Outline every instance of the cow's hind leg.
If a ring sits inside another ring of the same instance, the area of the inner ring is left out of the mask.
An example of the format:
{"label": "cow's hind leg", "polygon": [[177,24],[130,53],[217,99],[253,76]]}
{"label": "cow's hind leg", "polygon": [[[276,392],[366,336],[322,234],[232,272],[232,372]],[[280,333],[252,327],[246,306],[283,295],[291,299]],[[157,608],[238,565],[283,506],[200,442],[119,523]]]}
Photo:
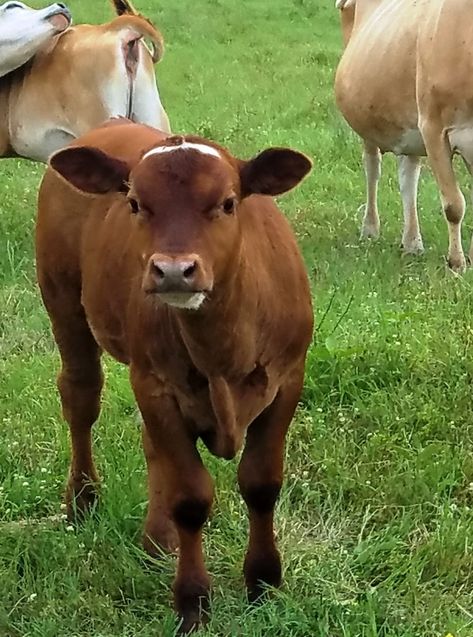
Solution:
{"label": "cow's hind leg", "polygon": [[465,201],[455,176],[452,163],[452,151],[446,132],[442,126],[431,118],[421,118],[419,127],[423,137],[429,161],[438,185],[440,192],[443,209],[447,221],[449,236],[448,263],[453,271],[461,273],[465,270],[466,262],[461,242],[461,226],[465,209]]}
{"label": "cow's hind leg", "polygon": [[[461,156],[468,171],[469,171],[470,177],[473,177],[473,158],[470,153],[466,154],[466,153],[461,155]],[[469,261],[472,266],[473,264],[473,235],[470,243],[469,256]],[[473,204],[473,182],[471,182],[470,187],[470,196]]]}
{"label": "cow's hind leg", "polygon": [[285,437],[299,399],[302,383],[302,377],[299,373],[297,379],[281,388],[274,401],[250,426],[247,433],[246,443],[238,470],[238,479],[241,492],[248,507],[250,532],[249,542],[244,564],[244,574],[250,600],[255,601],[264,590],[264,585],[279,586],[281,582],[281,560],[275,541],[273,524],[275,505],[282,485],[283,469],[283,458]]}
{"label": "cow's hind leg", "polygon": [[419,157],[402,155],[397,158],[398,164],[399,187],[403,205],[404,225],[402,240],[402,247],[405,253],[412,254],[418,254],[423,252],[424,248],[418,220],[417,205],[417,192],[421,166]]}
{"label": "cow's hind leg", "polygon": [[364,144],[363,159],[366,181],[366,190],[367,198],[365,206],[365,212],[362,224],[361,237],[372,238],[378,238],[380,230],[380,222],[377,203],[378,189],[378,185],[381,174],[381,154],[378,147],[365,141]]}
{"label": "cow's hind leg", "polygon": [[92,453],[91,429],[99,414],[100,408],[100,395],[103,382],[103,377],[100,361],[101,351],[91,333],[80,302],[71,305],[70,300],[51,295],[54,300],[48,299],[43,285],[43,297],[51,318],[54,336],[60,352],[62,365],[57,382],[62,404],[63,415],[69,425],[71,438],[72,455],[66,497],[68,515],[71,520],[85,513],[95,501],[98,476],[94,465]]}

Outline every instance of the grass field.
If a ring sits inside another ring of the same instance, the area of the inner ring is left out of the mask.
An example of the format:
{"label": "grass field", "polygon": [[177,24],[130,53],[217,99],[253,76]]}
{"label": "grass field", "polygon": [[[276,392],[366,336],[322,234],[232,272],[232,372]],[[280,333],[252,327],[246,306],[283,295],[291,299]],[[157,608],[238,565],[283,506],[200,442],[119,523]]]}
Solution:
{"label": "grass field", "polygon": [[[473,300],[471,271],[459,279],[445,271],[447,236],[435,188],[427,169],[421,182],[420,209],[426,252],[422,258],[406,258],[400,254],[401,215],[393,158],[386,158],[381,192],[382,238],[374,244],[357,239],[364,193],[359,143],[335,110],[331,87],[340,49],[338,22],[332,0],[199,0],[136,0],[139,7],[162,27],[168,50],[158,72],[161,94],[175,131],[196,132],[224,143],[244,158],[269,145],[291,145],[314,157],[314,172],[296,192],[280,200],[298,235],[312,280],[318,330],[308,361],[304,395],[288,440],[286,480],[276,518],[285,567],[285,585],[259,608],[247,605],[241,572],[246,536],[246,512],[236,489],[235,464],[204,456],[218,487],[213,515],[206,531],[207,562],[214,584],[212,621],[198,635],[265,637],[444,637],[473,636],[473,455],[472,380]],[[167,558],[154,569],[144,564],[139,538],[146,504],[145,473],[135,408],[125,369],[106,360],[107,381],[102,415],[95,432],[97,460],[104,481],[102,505],[96,517],[77,530],[49,517],[59,515],[69,456],[68,430],[62,420],[55,386],[58,358],[35,282],[33,235],[36,192],[44,167],[21,161],[0,162],[0,637],[169,637],[177,630],[169,593],[175,561]],[[101,22],[111,15],[105,0],[68,0],[76,21]],[[472,224],[467,220],[464,245]]]}

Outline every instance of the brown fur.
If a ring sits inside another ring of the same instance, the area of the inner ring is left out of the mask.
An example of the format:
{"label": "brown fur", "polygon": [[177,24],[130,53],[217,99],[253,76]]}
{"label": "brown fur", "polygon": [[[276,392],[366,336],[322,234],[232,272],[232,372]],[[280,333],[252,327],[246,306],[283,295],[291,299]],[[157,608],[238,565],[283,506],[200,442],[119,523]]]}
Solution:
{"label": "brown fur", "polygon": [[[297,152],[283,149],[266,151],[250,162],[239,161],[219,145],[189,136],[186,141],[208,144],[219,150],[220,159],[198,152],[179,150],[140,159],[152,147],[182,143],[182,138],[169,138],[159,131],[119,119],[80,138],[72,147],[56,153],[40,187],[37,232],[37,276],[63,362],[59,382],[64,414],[72,432],[72,459],[67,501],[85,509],[90,504],[91,492],[84,501],[84,485],[98,481],[91,450],[90,430],[96,418],[102,381],[100,358],[102,349],[130,367],[131,383],[144,421],[143,441],[148,467],[149,504],[145,530],[145,548],[155,552],[155,545],[169,549],[179,544],[179,563],[174,588],[175,605],[187,631],[199,622],[199,607],[206,608],[210,581],[202,557],[202,529],[212,505],[213,485],[195,446],[199,437],[215,455],[232,459],[247,437],[238,474],[240,489],[249,509],[250,535],[244,570],[250,597],[257,598],[263,584],[280,585],[281,567],[273,530],[273,512],[282,481],[284,440],[302,389],[305,355],[311,339],[313,319],[308,281],[300,254],[288,223],[267,194],[293,188],[311,168],[308,159]],[[179,309],[166,302],[165,274],[168,263],[184,264],[186,274],[174,285],[176,290],[206,291],[206,301],[196,310]]]}

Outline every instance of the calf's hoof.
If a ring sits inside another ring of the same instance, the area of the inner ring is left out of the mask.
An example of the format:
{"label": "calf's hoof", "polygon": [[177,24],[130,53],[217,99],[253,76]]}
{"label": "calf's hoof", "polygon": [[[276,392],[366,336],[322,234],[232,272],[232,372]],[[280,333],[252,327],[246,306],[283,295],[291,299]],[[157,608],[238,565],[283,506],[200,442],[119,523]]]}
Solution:
{"label": "calf's hoof", "polygon": [[170,518],[165,517],[157,524],[146,523],[143,538],[143,547],[147,554],[152,558],[158,558],[164,553],[169,554],[176,553],[179,545],[178,535],[174,524]]}
{"label": "calf's hoof", "polygon": [[208,621],[209,613],[209,582],[190,582],[186,584],[182,583],[175,583],[174,588],[174,596],[175,608],[181,621],[179,630],[179,634],[186,635],[197,629]]}
{"label": "calf's hoof", "polygon": [[88,481],[71,478],[68,483],[65,499],[67,509],[67,517],[70,522],[80,522],[94,507],[98,499],[98,481]]}
{"label": "calf's hoof", "polygon": [[261,554],[254,556],[247,554],[244,565],[245,582],[247,587],[249,601],[252,603],[259,601],[266,592],[266,587],[271,586],[276,588],[280,586],[282,581],[282,570],[280,557],[278,551],[274,550],[265,554]]}

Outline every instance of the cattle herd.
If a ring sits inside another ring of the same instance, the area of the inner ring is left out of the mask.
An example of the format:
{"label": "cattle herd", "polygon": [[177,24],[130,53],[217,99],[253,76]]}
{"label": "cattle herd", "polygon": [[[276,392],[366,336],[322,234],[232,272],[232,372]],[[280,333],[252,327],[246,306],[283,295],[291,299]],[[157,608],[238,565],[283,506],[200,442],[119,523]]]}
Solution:
{"label": "cattle herd", "polygon": [[[273,513],[282,482],[284,441],[303,387],[305,359],[312,338],[313,314],[307,274],[292,231],[272,198],[297,186],[312,169],[306,155],[288,148],[268,148],[249,160],[238,159],[218,143],[194,136],[172,134],[157,88],[153,66],[163,54],[163,40],[157,29],[126,0],[113,0],[117,15],[109,24],[72,26],[69,10],[61,2],[39,11],[12,0],[0,6],[0,156],[21,156],[49,163],[39,191],[36,243],[37,277],[62,362],[58,383],[64,416],[70,426],[72,457],[66,496],[69,518],[81,518],[95,502],[99,479],[92,458],[91,429],[99,414],[102,384],[101,355],[104,351],[129,367],[131,384],[143,419],[143,445],[147,463],[149,500],[144,532],[144,548],[152,555],[179,549],[173,597],[184,634],[196,628],[208,612],[210,581],[203,559],[202,532],[213,502],[213,484],[196,447],[199,438],[214,455],[231,460],[243,448],[238,470],[239,487],[249,511],[249,540],[243,569],[250,599],[258,599],[267,586],[281,583],[281,562],[274,536]],[[459,237],[465,204],[452,169],[452,154],[459,153],[471,170],[473,161],[471,57],[466,46],[470,26],[462,20],[463,0],[337,0],[346,45],[335,79],[336,102],[347,121],[363,139],[368,198],[362,232],[363,236],[378,236],[377,188],[383,151],[397,154],[404,215],[403,249],[410,253],[423,250],[416,203],[420,156],[427,155],[438,184],[449,231],[449,266],[461,273],[466,263]]]}

